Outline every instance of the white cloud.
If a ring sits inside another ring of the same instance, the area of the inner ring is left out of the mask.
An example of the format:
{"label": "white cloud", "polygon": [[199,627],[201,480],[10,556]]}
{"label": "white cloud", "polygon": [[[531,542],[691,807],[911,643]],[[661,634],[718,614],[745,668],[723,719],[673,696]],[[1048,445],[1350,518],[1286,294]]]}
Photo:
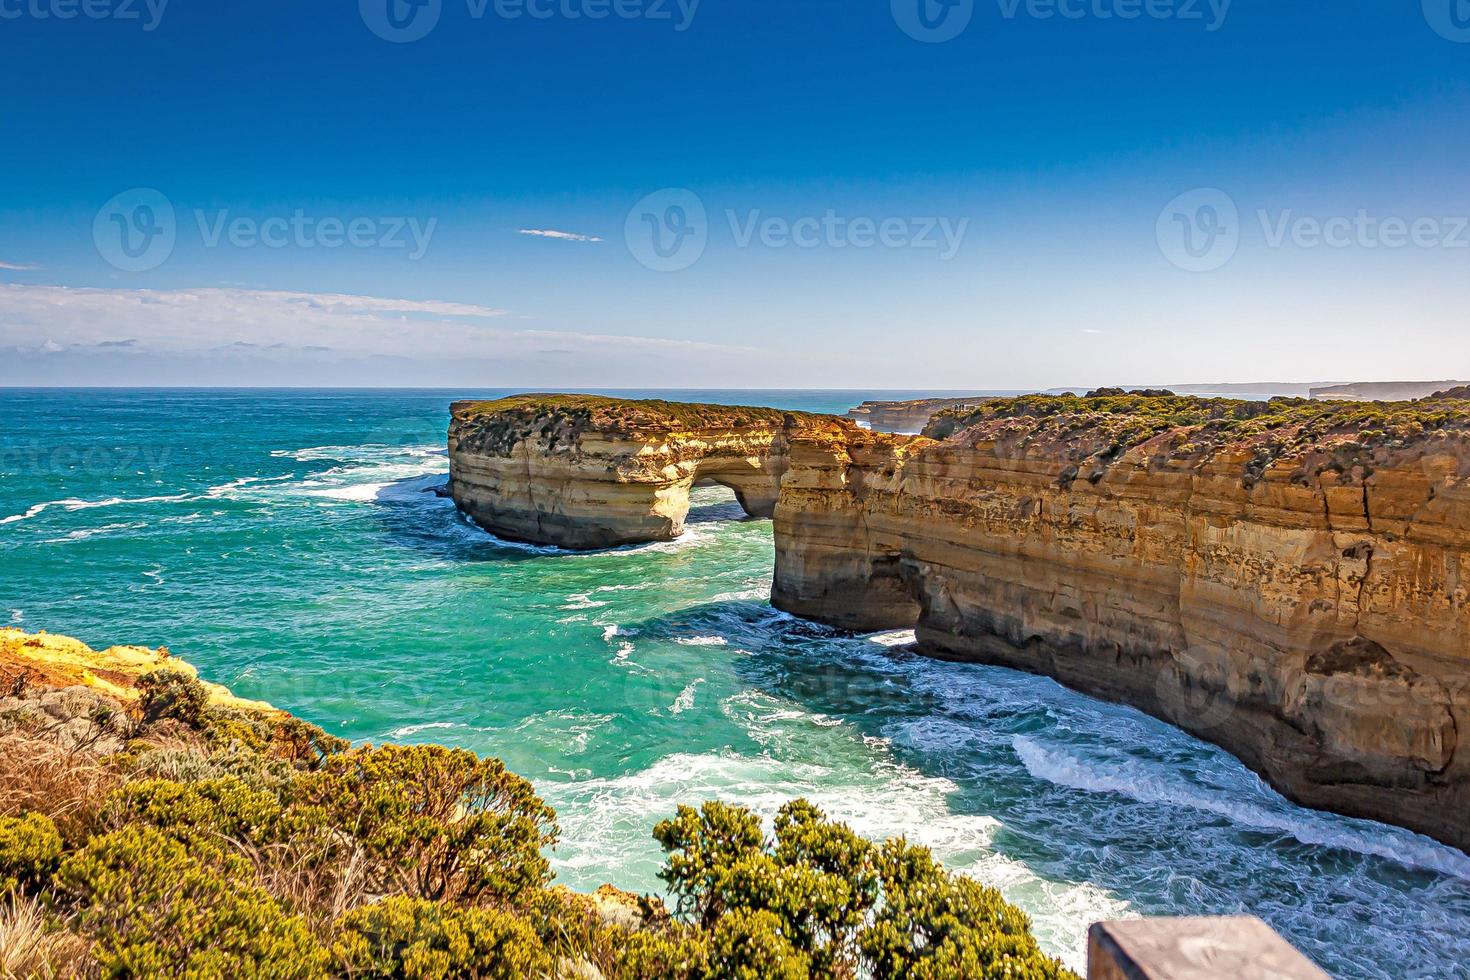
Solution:
{"label": "white cloud", "polygon": [[33,265],[16,264],[5,262],[0,262],[0,270],[13,271],[36,271],[40,267]]}
{"label": "white cloud", "polygon": [[604,240],[599,237],[548,229],[520,229],[519,233],[523,235],[583,243],[600,243]]}
{"label": "white cloud", "polygon": [[147,354],[187,354],[250,349],[292,353],[325,348],[342,357],[385,357],[415,360],[493,358],[509,362],[522,358],[571,356],[593,364],[630,358],[685,359],[755,354],[751,348],[676,339],[510,327],[507,311],[487,306],[440,301],[229,288],[166,290],[0,284],[0,348],[31,352],[114,350],[125,339],[130,351]]}

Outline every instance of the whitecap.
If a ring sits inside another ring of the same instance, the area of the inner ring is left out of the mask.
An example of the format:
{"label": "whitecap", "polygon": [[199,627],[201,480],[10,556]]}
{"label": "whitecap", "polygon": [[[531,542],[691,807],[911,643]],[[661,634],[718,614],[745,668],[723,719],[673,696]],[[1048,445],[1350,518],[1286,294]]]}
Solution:
{"label": "whitecap", "polygon": [[[1305,844],[1337,848],[1470,880],[1470,856],[1411,832],[1374,824],[1360,829],[1352,818],[1324,817],[1303,808],[1277,809],[1175,777],[1165,768],[1136,761],[1084,759],[1060,747],[1047,745],[1025,735],[1013,738],[1014,749],[1032,776],[1054,784],[1091,793],[1116,793],[1140,802],[1180,806],[1210,813],[1252,829],[1284,833]],[[1287,802],[1261,783],[1260,792],[1277,798],[1271,801],[1286,806]]]}
{"label": "whitecap", "polygon": [[69,512],[126,505],[184,501],[194,499],[190,494],[180,494],[137,498],[114,497],[96,501],[90,501],[71,498],[44,502],[30,506],[24,513],[0,518],[0,525],[5,525],[35,518],[50,508],[59,507]]}
{"label": "whitecap", "polygon": [[96,537],[109,535],[117,532],[142,529],[148,527],[147,522],[130,522],[105,525],[93,528],[74,530],[58,538],[47,539],[44,543],[64,543],[85,540]]}
{"label": "whitecap", "polygon": [[672,714],[678,715],[694,707],[697,688],[701,684],[705,682],[705,678],[698,678],[685,687],[677,697],[669,709]]}
{"label": "whitecap", "polygon": [[468,727],[460,723],[452,722],[429,722],[402,726],[386,732],[383,737],[391,739],[398,738],[409,738],[427,731],[460,728]]}
{"label": "whitecap", "polygon": [[718,636],[698,636],[690,638],[678,638],[674,641],[679,645],[697,647],[727,646],[729,642],[726,638]]}

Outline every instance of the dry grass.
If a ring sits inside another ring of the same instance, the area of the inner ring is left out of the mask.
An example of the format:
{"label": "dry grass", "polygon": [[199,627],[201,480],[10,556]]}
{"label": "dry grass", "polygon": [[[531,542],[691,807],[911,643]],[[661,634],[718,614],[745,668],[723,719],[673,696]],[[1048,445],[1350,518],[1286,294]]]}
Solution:
{"label": "dry grass", "polygon": [[16,816],[25,812],[36,812],[52,818],[68,840],[82,839],[94,827],[104,797],[123,780],[115,769],[84,750],[69,750],[46,738],[15,731],[0,735],[0,816]]}
{"label": "dry grass", "polygon": [[288,843],[253,846],[240,841],[231,842],[254,866],[259,883],[268,893],[305,918],[312,929],[320,935],[329,936],[336,918],[368,904],[377,897],[369,892],[373,864],[359,843],[340,834],[311,843],[299,840]]}
{"label": "dry grass", "polygon": [[0,980],[46,980],[87,976],[88,947],[86,942],[74,934],[51,927],[40,905],[33,899],[20,899],[12,896],[0,903]]}

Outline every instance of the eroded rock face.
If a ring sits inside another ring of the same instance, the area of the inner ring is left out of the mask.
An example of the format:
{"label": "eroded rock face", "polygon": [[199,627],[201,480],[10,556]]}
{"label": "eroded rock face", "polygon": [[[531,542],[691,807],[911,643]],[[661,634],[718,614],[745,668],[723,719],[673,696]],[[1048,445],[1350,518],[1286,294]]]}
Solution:
{"label": "eroded rock face", "polygon": [[762,477],[763,502],[775,495],[775,605],[795,614],[856,631],[914,626],[921,651],[940,658],[997,664],[1052,676],[1076,689],[1138,707],[1225,747],[1301,803],[1402,824],[1460,847],[1470,846],[1470,755],[1459,747],[1470,716],[1470,411],[1451,403],[1359,408],[1339,404],[1210,402],[1109,396],[1101,399],[1020,399],[935,419],[926,438],[877,434],[837,422],[756,426],[749,434],[594,427],[577,435],[575,449],[534,434],[486,461],[466,451],[471,425],[457,420],[456,491],[491,521],[538,541],[616,542],[676,534],[688,489],[705,460],[742,460]]}
{"label": "eroded rock face", "polygon": [[991,399],[977,396],[973,397],[944,397],[898,401],[866,401],[849,411],[846,417],[865,423],[874,431],[884,433],[917,433],[924,429],[933,415],[941,411],[974,407]]}
{"label": "eroded rock face", "polygon": [[683,533],[692,486],[709,480],[732,488],[748,515],[770,518],[775,509],[790,436],[797,431],[841,426],[833,420],[773,410],[651,402],[632,403],[584,396],[524,396],[487,403],[455,404],[449,438],[451,469],[450,492],[457,505],[483,528],[507,539],[583,550],[674,539]]}

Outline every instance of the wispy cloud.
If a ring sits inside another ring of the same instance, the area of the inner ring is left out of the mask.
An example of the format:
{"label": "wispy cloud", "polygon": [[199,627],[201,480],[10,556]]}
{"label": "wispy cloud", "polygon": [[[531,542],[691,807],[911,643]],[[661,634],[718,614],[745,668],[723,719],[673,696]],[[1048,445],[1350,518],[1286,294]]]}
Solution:
{"label": "wispy cloud", "polygon": [[573,242],[594,244],[603,242],[603,238],[552,229],[520,229],[519,233],[523,235]]}
{"label": "wispy cloud", "polygon": [[0,261],[0,270],[13,271],[35,271],[39,269],[39,266],[31,265],[17,264]]}
{"label": "wispy cloud", "polygon": [[756,353],[750,348],[676,339],[510,327],[508,311],[488,306],[432,300],[408,300],[366,296],[220,288],[169,290],[62,287],[0,283],[0,348],[36,352],[96,350],[126,340],[133,352],[184,353],[248,348],[299,351],[309,345],[349,356],[418,358],[435,357],[513,357],[544,353],[548,348],[571,350],[593,362],[618,357],[706,357]]}

